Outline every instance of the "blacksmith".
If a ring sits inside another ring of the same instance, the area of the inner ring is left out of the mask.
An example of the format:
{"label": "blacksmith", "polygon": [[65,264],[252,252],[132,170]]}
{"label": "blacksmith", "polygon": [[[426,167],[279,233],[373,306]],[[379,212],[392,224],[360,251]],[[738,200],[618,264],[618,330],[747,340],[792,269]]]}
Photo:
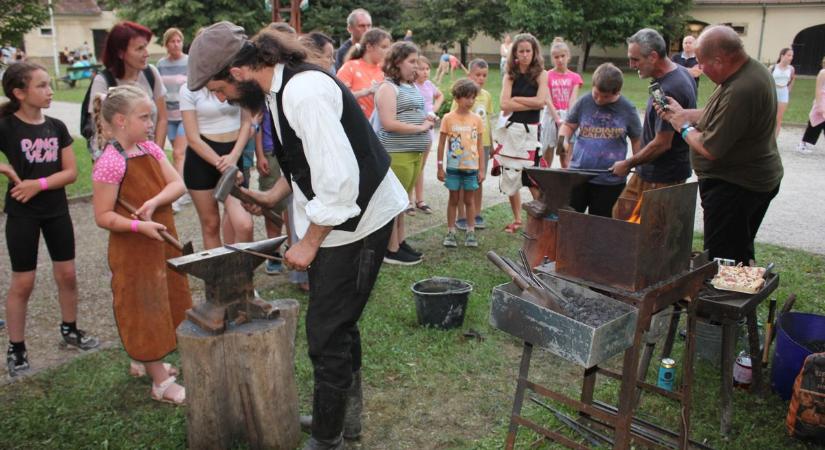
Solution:
{"label": "blacksmith", "polygon": [[309,354],[314,368],[314,392],[311,437],[304,449],[342,449],[344,437],[357,438],[360,431],[361,390],[360,385],[361,351],[359,330],[357,325],[381,266],[395,216],[405,210],[408,200],[403,187],[389,168],[390,159],[350,91],[323,68],[309,63],[307,53],[293,37],[263,31],[249,41],[241,28],[227,22],[220,22],[205,29],[194,41],[190,50],[188,84],[193,91],[205,87],[220,97],[225,97],[253,111],[265,106],[270,109],[276,138],[275,153],[284,174],[269,191],[249,193],[265,204],[272,205],[292,193],[295,220],[299,241],[284,254],[287,263],[298,269],[308,269],[310,285],[310,297],[306,321]]}
{"label": "blacksmith", "polygon": [[726,26],[714,26],[705,30],[698,39],[696,54],[705,75],[718,85],[703,109],[686,109],[670,98],[668,111],[657,107],[657,111],[677,129],[692,149],[691,162],[698,177],[701,202],[704,212],[704,247],[709,250],[711,256],[731,259],[747,264],[755,259],[754,239],[771,201],[778,192],[783,173],[783,168],[774,135],[777,100],[773,80],[766,67],[745,53],[741,39],[734,30]]}
{"label": "blacksmith", "polygon": [[[688,145],[667,121],[658,116],[653,106],[653,98],[649,97],[645,111],[642,139],[642,148],[627,159],[615,163],[612,169],[615,175],[625,177],[634,166],[636,171],[627,184],[619,198],[637,201],[645,191],[684,183],[691,175],[691,170]],[[688,71],[667,58],[665,39],[656,31],[648,28],[640,30],[628,39],[628,56],[630,67],[637,69],[639,76],[644,79],[649,78],[658,84],[666,95],[671,97],[685,108],[696,109],[696,86]],[[613,217],[618,218],[618,207],[618,202],[613,210]]]}

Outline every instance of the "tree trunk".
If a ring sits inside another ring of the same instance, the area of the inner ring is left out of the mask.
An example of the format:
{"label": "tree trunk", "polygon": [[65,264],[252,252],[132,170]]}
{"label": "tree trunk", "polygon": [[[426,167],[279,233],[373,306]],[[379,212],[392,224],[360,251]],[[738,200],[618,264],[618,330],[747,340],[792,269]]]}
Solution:
{"label": "tree trunk", "polygon": [[223,334],[213,335],[205,333],[190,321],[185,321],[178,327],[177,334],[187,394],[187,443],[189,448],[208,449],[231,448],[238,442],[246,442],[251,449],[295,449],[300,440],[297,388],[294,375],[294,343],[299,305],[296,300],[279,300],[274,302],[281,314],[276,320],[256,320],[236,326],[230,325]]}
{"label": "tree trunk", "polygon": [[467,65],[467,45],[468,45],[466,41],[459,42],[460,46],[460,60],[462,64],[466,67]]}
{"label": "tree trunk", "polygon": [[586,41],[584,45],[584,56],[583,58],[581,71],[582,73],[587,70],[587,65],[592,45],[591,41]]}

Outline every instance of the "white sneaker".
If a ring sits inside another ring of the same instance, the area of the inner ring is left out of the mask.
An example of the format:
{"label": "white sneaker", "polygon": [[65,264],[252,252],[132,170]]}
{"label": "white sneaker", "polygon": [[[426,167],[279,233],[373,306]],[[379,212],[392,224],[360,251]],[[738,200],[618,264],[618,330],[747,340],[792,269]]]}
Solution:
{"label": "white sneaker", "polygon": [[803,154],[809,154],[813,153],[814,149],[813,145],[807,142],[802,141],[798,145],[796,149],[798,153]]}
{"label": "white sneaker", "polygon": [[171,204],[171,207],[173,211],[173,214],[176,214],[181,211],[182,207],[180,205],[178,199]]}
{"label": "white sneaker", "polygon": [[180,206],[182,206],[190,204],[192,202],[190,194],[186,192],[177,200]]}

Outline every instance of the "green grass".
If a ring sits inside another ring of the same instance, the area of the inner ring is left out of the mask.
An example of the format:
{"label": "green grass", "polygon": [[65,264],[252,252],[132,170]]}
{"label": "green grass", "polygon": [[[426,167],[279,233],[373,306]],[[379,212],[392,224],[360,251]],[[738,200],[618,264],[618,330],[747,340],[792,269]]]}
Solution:
{"label": "green grass", "polygon": [[[498,231],[510,218],[506,204],[484,211],[491,228],[480,233],[481,249],[446,249],[439,245],[444,231],[440,226],[409,239],[427,254],[423,264],[411,267],[384,266],[361,323],[366,399],[365,448],[502,449],[515,386],[521,342],[489,326],[490,291],[495,285],[506,282],[506,276],[485,260],[484,253],[489,248],[511,256],[521,244],[521,239]],[[0,389],[0,448],[88,448],[92,447],[185,448],[185,411],[149,401],[147,380],[134,380],[127,375],[128,359],[121,349],[101,351]],[[718,372],[701,361],[697,365],[693,415],[693,438],[719,449],[760,448],[802,449],[806,446],[785,436],[783,421],[788,406],[773,395],[762,398],[737,390],[734,394],[734,439],[726,440],[719,435]],[[435,274],[469,280],[474,286],[463,328],[444,332],[417,327],[410,285]],[[756,245],[760,261],[775,261],[783,282],[775,295],[782,302],[791,291],[799,295],[795,310],[817,312],[825,306],[825,258],[769,245]],[[576,396],[582,369],[539,350],[534,355],[531,379]],[[296,342],[296,371],[302,412],[310,411],[311,367],[307,354],[303,324],[307,298],[288,285],[262,294],[271,298],[298,298],[302,308]],[[646,395],[640,414],[655,417],[665,425],[676,429],[676,404]],[[600,379],[595,397],[615,402],[618,384]],[[558,425],[541,409],[527,401],[524,414],[553,427]],[[525,429],[519,430],[519,448],[526,448],[537,436]],[[481,333],[485,340],[464,339],[461,332],[471,328]],[[617,367],[621,358],[612,358],[607,365]],[[759,316],[766,317],[766,304],[760,307]],[[674,353],[681,360],[681,342]],[[35,365],[38,355],[29,355]],[[702,244],[698,235],[693,245]]]}

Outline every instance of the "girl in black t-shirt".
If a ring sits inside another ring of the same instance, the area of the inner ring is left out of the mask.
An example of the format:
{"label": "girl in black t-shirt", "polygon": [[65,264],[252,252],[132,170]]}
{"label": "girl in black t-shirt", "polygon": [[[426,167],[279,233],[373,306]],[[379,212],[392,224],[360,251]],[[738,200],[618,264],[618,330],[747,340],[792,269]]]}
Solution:
{"label": "girl in black t-shirt", "polygon": [[27,305],[35,283],[38,247],[41,229],[52,261],[62,319],[60,329],[65,345],[85,350],[96,347],[99,341],[76,327],[78,293],[74,257],[74,237],[64,187],[76,180],[77,169],[71,145],[72,139],[63,123],[43,114],[43,109],[49,107],[53,95],[48,74],[42,66],[25,61],[10,66],[4,75],[2,82],[4,92],[9,101],[0,107],[0,148],[10,163],[0,165],[0,172],[9,179],[9,188],[6,194],[4,210],[7,214],[5,236],[12,269],[11,283],[6,299],[6,315],[9,340],[7,363],[9,375],[14,376],[29,368],[24,337]]}

